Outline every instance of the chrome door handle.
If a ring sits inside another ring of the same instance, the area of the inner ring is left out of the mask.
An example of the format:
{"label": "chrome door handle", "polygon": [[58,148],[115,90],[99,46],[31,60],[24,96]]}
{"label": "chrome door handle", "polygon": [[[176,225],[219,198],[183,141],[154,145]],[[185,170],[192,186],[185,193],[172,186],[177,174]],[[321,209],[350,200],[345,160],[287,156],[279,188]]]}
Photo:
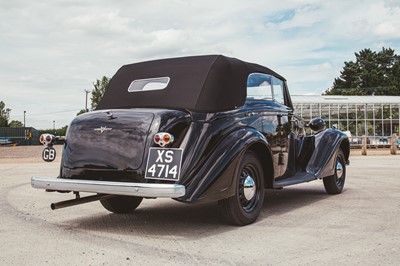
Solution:
{"label": "chrome door handle", "polygon": [[255,116],[259,114],[258,112],[248,112],[247,115],[249,117]]}

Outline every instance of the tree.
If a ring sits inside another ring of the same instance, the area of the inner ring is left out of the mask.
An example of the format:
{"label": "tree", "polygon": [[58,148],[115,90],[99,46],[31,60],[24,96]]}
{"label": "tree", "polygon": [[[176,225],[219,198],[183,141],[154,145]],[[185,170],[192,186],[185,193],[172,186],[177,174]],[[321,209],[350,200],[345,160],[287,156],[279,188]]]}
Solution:
{"label": "tree", "polygon": [[92,94],[91,101],[92,101],[91,106],[92,110],[95,110],[97,106],[101,100],[105,92],[108,87],[110,80],[110,78],[103,76],[101,80],[97,79],[96,82],[93,83],[94,87],[94,90],[92,90]]}
{"label": "tree", "polygon": [[2,101],[0,101],[0,127],[7,127],[8,125],[9,115],[11,111],[11,109],[7,108],[5,108],[5,103]]}
{"label": "tree", "polygon": [[8,126],[14,128],[20,128],[24,126],[22,122],[17,120],[12,120],[9,124]]}
{"label": "tree", "polygon": [[381,51],[377,52],[367,49],[362,50],[358,53],[355,53],[356,61],[344,62],[344,66],[340,76],[334,79],[333,86],[329,89],[325,91],[325,95],[400,95],[400,56],[396,55],[393,49],[383,47]]}
{"label": "tree", "polygon": [[52,129],[50,129],[38,130],[39,134],[43,134],[47,133],[48,134],[52,134],[58,136],[65,136],[66,134],[66,132],[68,127],[67,125],[61,128],[55,129],[50,128]]}
{"label": "tree", "polygon": [[86,111],[85,109],[81,109],[76,115],[76,116],[80,115],[87,112]]}

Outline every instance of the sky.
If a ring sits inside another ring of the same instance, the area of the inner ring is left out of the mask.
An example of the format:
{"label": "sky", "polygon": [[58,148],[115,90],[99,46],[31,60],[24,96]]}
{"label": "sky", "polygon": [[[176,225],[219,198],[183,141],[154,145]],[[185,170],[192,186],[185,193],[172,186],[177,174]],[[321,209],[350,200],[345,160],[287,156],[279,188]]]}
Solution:
{"label": "sky", "polygon": [[400,0],[338,0],[334,1],[318,0],[255,0],[251,1],[203,0],[199,1],[187,0],[150,0],[142,1],[122,0],[118,1],[100,0],[44,0],[38,1],[0,0],[0,98],[11,110],[10,119],[23,122],[25,110],[26,126],[42,129],[57,128],[67,125],[85,105],[85,90],[92,90],[94,81],[104,76],[112,77],[122,65],[154,59],[207,54],[220,54],[267,66],[286,78],[292,95],[307,94],[320,94],[332,85],[334,78],[339,76],[345,61],[355,60],[354,53],[366,48],[378,51],[385,47],[391,47],[400,55]]}

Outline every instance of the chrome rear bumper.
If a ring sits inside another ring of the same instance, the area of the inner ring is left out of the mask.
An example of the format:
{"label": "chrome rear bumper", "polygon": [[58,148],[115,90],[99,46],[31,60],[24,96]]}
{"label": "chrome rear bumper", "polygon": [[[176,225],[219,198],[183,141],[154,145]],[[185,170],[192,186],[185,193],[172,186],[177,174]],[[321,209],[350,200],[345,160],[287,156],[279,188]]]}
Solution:
{"label": "chrome rear bumper", "polygon": [[81,180],[54,178],[48,178],[32,177],[31,182],[32,187],[42,189],[61,191],[68,191],[87,192],[103,194],[148,197],[178,198],[185,195],[185,186],[177,184],[165,184],[143,183],[116,182],[106,181]]}

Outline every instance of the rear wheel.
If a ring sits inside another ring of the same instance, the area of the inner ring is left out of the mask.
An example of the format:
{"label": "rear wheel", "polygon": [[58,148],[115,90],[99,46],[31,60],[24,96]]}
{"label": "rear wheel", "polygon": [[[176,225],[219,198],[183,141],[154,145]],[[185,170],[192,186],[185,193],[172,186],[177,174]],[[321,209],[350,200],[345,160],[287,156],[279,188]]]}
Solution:
{"label": "rear wheel", "polygon": [[323,178],[323,181],[325,189],[328,194],[338,194],[342,192],[345,183],[346,171],[346,162],[345,157],[343,152],[340,148],[336,158],[336,162],[335,171],[334,175],[327,177]]}
{"label": "rear wheel", "polygon": [[258,157],[254,152],[249,151],[244,154],[239,166],[238,175],[236,179],[236,192],[234,196],[218,201],[223,215],[227,222],[236,225],[246,225],[255,221],[259,215],[264,202],[264,184],[263,169]]}
{"label": "rear wheel", "polygon": [[143,199],[142,197],[126,196],[119,196],[111,198],[100,200],[101,203],[104,208],[111,212],[116,213],[128,213],[133,211],[139,206]]}

